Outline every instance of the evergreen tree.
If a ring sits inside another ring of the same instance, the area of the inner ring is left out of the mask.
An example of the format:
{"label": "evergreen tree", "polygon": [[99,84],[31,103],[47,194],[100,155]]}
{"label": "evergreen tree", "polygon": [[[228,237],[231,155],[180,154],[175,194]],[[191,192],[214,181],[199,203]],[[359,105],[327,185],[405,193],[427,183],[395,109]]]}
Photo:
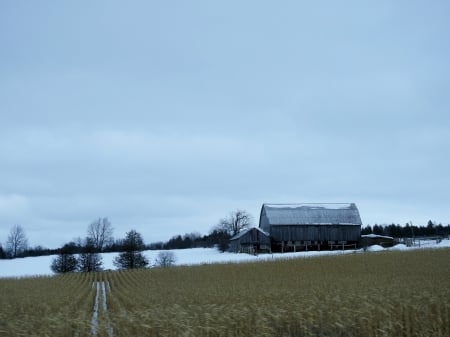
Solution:
{"label": "evergreen tree", "polygon": [[77,268],[77,262],[78,264],[76,257],[72,254],[62,249],[59,255],[52,261],[51,266],[52,271],[56,273],[61,273],[74,272]]}
{"label": "evergreen tree", "polygon": [[370,225],[366,225],[365,227],[361,229],[361,235],[367,235],[372,234],[372,227]]}
{"label": "evergreen tree", "polygon": [[3,249],[2,245],[0,243],[0,259],[2,259],[6,258],[6,254]]}
{"label": "evergreen tree", "polygon": [[211,246],[215,246],[217,247],[219,251],[224,252],[228,250],[229,248],[229,240],[231,236],[227,231],[220,229],[214,228],[207,237],[206,240],[210,247]]}
{"label": "evergreen tree", "polygon": [[373,228],[373,234],[380,235],[384,235],[384,231],[382,226],[380,225],[375,224]]}
{"label": "evergreen tree", "polygon": [[123,247],[123,251],[117,256],[113,262],[116,267],[120,269],[127,269],[144,268],[150,263],[142,253],[145,247],[141,234],[134,230],[130,230],[132,231],[127,232],[125,238],[122,243]]}

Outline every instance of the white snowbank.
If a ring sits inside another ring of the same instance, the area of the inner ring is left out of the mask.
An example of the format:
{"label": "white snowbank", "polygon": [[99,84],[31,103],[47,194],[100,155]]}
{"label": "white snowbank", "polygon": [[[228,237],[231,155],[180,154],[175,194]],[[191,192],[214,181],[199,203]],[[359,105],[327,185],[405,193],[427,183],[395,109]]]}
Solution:
{"label": "white snowbank", "polygon": [[[260,254],[256,256],[247,254],[221,253],[217,249],[209,248],[195,248],[193,249],[186,249],[170,250],[174,254],[176,260],[175,265],[192,265],[222,263],[232,263],[256,261],[264,261],[276,259],[303,258],[316,257],[330,255],[334,255],[351,254],[357,252],[363,252],[363,250],[351,250],[319,251],[288,253]],[[0,260],[0,277],[14,277],[35,276],[54,275],[50,268],[51,263],[55,256],[43,256],[41,257],[35,257],[21,258],[9,260]],[[437,244],[435,240],[431,240],[425,244],[423,242],[421,246],[407,247],[401,244],[386,249],[380,246],[376,245],[368,247],[367,251],[402,250],[441,248],[450,247],[450,240],[443,240]],[[102,253],[104,269],[116,269],[113,262],[118,253]],[[151,264],[154,264],[156,257],[162,251],[158,250],[144,252],[145,256],[149,259]]]}
{"label": "white snowbank", "polygon": [[399,251],[403,250],[407,250],[411,249],[404,244],[398,244],[392,247],[388,248],[388,250],[399,250]]}
{"label": "white snowbank", "polygon": [[367,246],[367,251],[375,252],[376,251],[383,251],[386,249],[379,245],[372,245],[368,247]]}
{"label": "white snowbank", "polygon": [[380,238],[393,239],[391,240],[395,239],[393,237],[380,235],[374,234],[369,234],[365,235],[361,235],[362,238]]}

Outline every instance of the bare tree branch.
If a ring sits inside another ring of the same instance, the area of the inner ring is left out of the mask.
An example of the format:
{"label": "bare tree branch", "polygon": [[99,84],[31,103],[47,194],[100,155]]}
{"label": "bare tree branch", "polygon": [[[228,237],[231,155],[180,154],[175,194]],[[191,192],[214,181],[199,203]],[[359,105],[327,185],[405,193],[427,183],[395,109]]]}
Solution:
{"label": "bare tree branch", "polygon": [[14,225],[12,229],[11,230],[6,243],[6,250],[9,255],[14,258],[27,249],[28,243],[27,236],[26,238],[25,232],[22,226],[18,225]]}
{"label": "bare tree branch", "polygon": [[104,217],[105,218],[100,218],[92,222],[88,227],[87,236],[94,247],[96,251],[100,252],[109,244],[113,241],[113,229],[110,222],[109,222],[108,218]]}
{"label": "bare tree branch", "polygon": [[218,228],[219,230],[227,233],[232,236],[237,234],[242,230],[251,226],[253,222],[253,218],[246,210],[237,210],[230,213],[228,217],[224,218],[219,221]]}

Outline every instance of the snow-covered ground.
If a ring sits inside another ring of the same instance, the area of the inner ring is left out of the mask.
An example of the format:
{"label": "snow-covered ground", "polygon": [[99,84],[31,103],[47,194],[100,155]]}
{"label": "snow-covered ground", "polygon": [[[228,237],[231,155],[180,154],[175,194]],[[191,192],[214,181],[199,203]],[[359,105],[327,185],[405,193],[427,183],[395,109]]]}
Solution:
{"label": "snow-covered ground", "polygon": [[[172,250],[176,260],[175,265],[194,265],[219,263],[260,261],[276,259],[316,257],[327,255],[339,255],[357,252],[363,252],[363,250],[350,250],[342,251],[338,250],[332,251],[316,251],[291,253],[261,254],[256,256],[245,254],[222,253],[215,249],[209,248],[193,248],[195,249]],[[14,277],[54,275],[50,268],[51,263],[55,256],[43,256],[41,257],[35,257],[21,258],[9,260],[0,260],[0,277]],[[421,246],[407,247],[404,245],[400,244],[388,249],[375,245],[368,248],[368,252],[394,250],[408,250],[450,247],[450,240],[443,240],[439,243],[431,241],[422,241]],[[102,253],[104,269],[116,269],[113,264],[114,259],[119,253]],[[156,250],[144,251],[145,255],[149,260],[152,265],[160,251]]]}

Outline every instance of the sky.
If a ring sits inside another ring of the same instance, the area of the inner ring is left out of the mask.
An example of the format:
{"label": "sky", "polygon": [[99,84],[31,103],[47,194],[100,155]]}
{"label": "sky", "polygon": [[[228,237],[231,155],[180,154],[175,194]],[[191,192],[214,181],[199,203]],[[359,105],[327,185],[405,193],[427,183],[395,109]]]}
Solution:
{"label": "sky", "polygon": [[206,234],[224,217],[236,209],[248,210],[257,226],[262,203],[355,202],[364,224],[425,224],[429,220],[448,225],[450,197],[450,43],[450,3],[446,1],[278,1],[81,1],[0,1],[0,241],[3,245],[13,224],[22,225],[32,246],[58,247],[72,239],[85,236],[89,223],[100,217],[109,217],[117,239],[133,228],[142,234],[147,243],[167,240],[174,235],[195,232]]}

